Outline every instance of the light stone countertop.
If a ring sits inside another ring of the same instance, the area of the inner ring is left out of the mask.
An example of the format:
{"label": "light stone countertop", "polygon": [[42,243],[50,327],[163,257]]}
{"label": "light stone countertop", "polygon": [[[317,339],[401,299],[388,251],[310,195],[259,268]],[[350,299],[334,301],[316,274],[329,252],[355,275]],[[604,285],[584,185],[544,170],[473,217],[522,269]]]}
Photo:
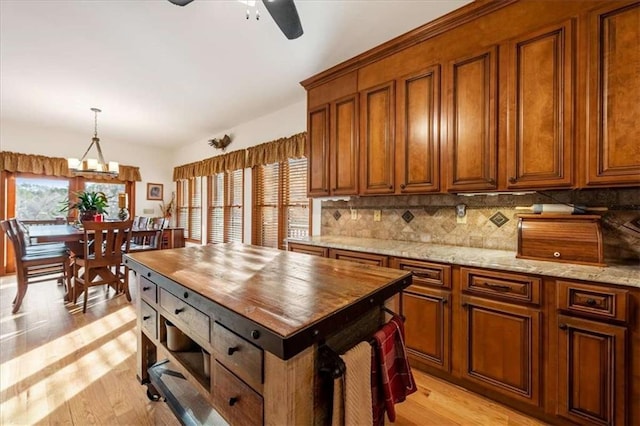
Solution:
{"label": "light stone countertop", "polygon": [[610,265],[605,267],[591,266],[559,262],[518,259],[515,252],[507,251],[444,245],[394,240],[337,236],[316,236],[303,239],[289,239],[288,242],[308,244],[316,246],[379,254],[398,257],[468,266],[487,268],[554,277],[605,283],[640,288],[640,264],[630,265]]}

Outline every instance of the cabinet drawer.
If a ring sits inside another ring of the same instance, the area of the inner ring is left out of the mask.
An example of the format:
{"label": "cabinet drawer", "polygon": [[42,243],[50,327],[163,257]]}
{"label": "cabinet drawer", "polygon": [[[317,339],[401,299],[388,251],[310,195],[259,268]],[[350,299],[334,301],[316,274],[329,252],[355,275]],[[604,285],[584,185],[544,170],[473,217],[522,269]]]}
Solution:
{"label": "cabinet drawer", "polygon": [[170,293],[167,290],[160,288],[160,306],[170,314],[169,318],[177,323],[182,323],[189,331],[194,333],[206,341],[210,342],[210,318],[205,314],[196,309],[183,300]]}
{"label": "cabinet drawer", "polygon": [[150,336],[154,339],[157,339],[157,311],[150,306],[145,301],[141,301],[141,313],[140,311],[141,319],[141,326],[147,333]]}
{"label": "cabinet drawer", "polygon": [[214,405],[226,420],[233,425],[262,425],[263,421],[263,401],[262,397],[248,386],[216,360],[214,368],[214,378],[213,397]]}
{"label": "cabinet drawer", "polygon": [[142,298],[154,304],[157,303],[157,285],[150,281],[144,277],[140,276],[139,278],[140,294]]}
{"label": "cabinet drawer", "polygon": [[412,286],[422,286],[442,288],[451,288],[451,266],[415,260],[403,259],[396,258],[392,260],[392,267],[398,269],[410,271],[413,273]]}
{"label": "cabinet drawer", "polygon": [[468,268],[461,268],[461,283],[463,291],[489,297],[538,304],[540,303],[540,299],[541,279],[529,276]]}
{"label": "cabinet drawer", "polygon": [[557,297],[558,309],[593,317],[628,322],[628,291],[601,286],[588,284],[582,284],[564,281],[557,281]]}
{"label": "cabinet drawer", "polygon": [[328,257],[328,248],[308,245],[296,243],[288,243],[287,245],[288,251],[318,256],[323,257]]}
{"label": "cabinet drawer", "polygon": [[329,257],[334,259],[350,261],[359,263],[363,264],[367,264],[377,266],[388,267],[388,257],[384,255],[381,255],[369,253],[356,252],[352,251],[337,249],[329,249]]}
{"label": "cabinet drawer", "polygon": [[263,350],[255,346],[218,323],[214,323],[213,340],[213,347],[216,358],[222,362],[226,367],[240,377],[257,391],[262,391],[263,375]]}

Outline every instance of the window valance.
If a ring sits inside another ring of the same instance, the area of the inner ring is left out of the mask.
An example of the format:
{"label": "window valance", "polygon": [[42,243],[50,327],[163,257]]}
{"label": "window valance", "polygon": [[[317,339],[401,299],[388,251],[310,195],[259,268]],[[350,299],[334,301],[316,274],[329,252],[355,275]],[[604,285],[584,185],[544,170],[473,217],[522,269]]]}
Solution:
{"label": "window valance", "polygon": [[246,167],[251,167],[259,165],[269,164],[284,161],[290,158],[296,159],[305,157],[306,132],[302,132],[291,136],[278,139],[274,141],[261,144],[247,149],[247,156]]}
{"label": "window valance", "polygon": [[[67,159],[63,158],[10,152],[6,151],[0,151],[0,170],[12,172],[33,173],[33,174],[53,176],[71,177],[74,175],[69,172]],[[142,181],[141,177],[139,167],[120,165],[118,177],[108,179],[123,181]],[[95,178],[105,179],[105,175],[96,174]]]}
{"label": "window valance", "polygon": [[300,158],[305,157],[306,131],[292,136],[261,144],[244,150],[240,150],[175,167],[173,175],[174,181],[202,176],[210,176],[222,172],[252,167],[256,165],[273,163],[287,160],[289,158]]}

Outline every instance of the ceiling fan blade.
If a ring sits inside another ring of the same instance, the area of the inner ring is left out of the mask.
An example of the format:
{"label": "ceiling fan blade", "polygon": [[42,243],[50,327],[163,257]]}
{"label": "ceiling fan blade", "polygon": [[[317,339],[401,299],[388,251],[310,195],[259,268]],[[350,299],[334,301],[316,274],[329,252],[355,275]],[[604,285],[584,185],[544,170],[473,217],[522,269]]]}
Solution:
{"label": "ceiling fan blade", "polygon": [[192,2],[194,0],[168,0],[172,3],[179,6],[184,6]]}
{"label": "ceiling fan blade", "polygon": [[303,34],[303,30],[297,10],[293,0],[262,0],[267,10],[281,30],[289,40],[295,39],[299,37]]}

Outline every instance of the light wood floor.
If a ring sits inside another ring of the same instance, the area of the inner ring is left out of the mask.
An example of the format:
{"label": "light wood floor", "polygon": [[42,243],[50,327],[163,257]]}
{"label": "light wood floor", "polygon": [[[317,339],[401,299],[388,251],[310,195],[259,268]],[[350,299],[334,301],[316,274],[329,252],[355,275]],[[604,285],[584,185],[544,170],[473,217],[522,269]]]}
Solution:
{"label": "light wood floor", "polygon": [[[91,290],[87,314],[82,314],[81,305],[75,306],[62,303],[62,288],[52,281],[31,285],[19,313],[11,315],[11,304],[15,291],[14,276],[0,277],[0,425],[62,424],[73,425],[103,424],[108,425],[178,425],[165,403],[151,402],[147,399],[145,387],[140,385],[135,376],[136,363],[134,354],[136,350],[134,305],[127,302],[123,296],[114,297],[112,289],[107,295],[100,286]],[[397,406],[396,425],[538,425],[539,422],[472,393],[421,373],[414,371],[419,390],[405,402]]]}

